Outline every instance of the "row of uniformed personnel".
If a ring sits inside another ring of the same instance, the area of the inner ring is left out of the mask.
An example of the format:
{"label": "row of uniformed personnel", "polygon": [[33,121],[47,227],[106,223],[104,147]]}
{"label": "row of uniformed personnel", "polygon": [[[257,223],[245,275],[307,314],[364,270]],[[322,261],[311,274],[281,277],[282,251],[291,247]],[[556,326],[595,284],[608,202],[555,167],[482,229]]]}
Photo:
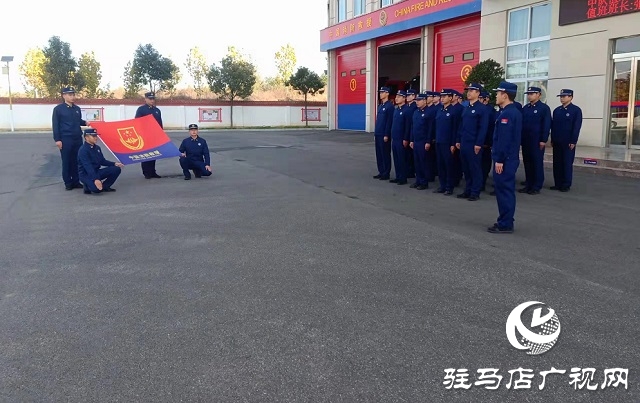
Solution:
{"label": "row of uniformed personnel", "polygon": [[[90,127],[89,123],[82,119],[80,107],[75,104],[76,94],[74,87],[68,87],[61,89],[64,102],[53,108],[52,121],[53,136],[56,145],[60,151],[62,162],[62,177],[67,191],[77,188],[83,188],[85,194],[96,194],[115,190],[112,186],[120,174],[123,164],[106,160],[101,149],[97,144],[97,133],[95,129],[82,130],[82,126]],[[198,177],[211,175],[210,154],[206,140],[198,136],[198,128],[197,124],[190,124],[189,129],[189,137],[183,140],[179,148],[181,153],[180,164],[183,171],[185,181],[191,179],[190,169]],[[137,110],[135,118],[152,114],[162,129],[161,111],[155,106],[155,92],[146,92],[145,97],[145,105],[140,106]],[[140,163],[145,179],[162,178],[155,171],[155,160]]]}
{"label": "row of uniformed personnel", "polygon": [[[540,101],[541,88],[529,87],[526,92],[529,103],[523,106],[514,100],[518,86],[504,81],[497,90],[497,109],[489,104],[490,95],[477,82],[466,87],[468,103],[463,106],[460,93],[452,89],[445,89],[439,92],[428,91],[418,94],[413,90],[397,92],[395,107],[389,99],[389,87],[379,89],[380,99],[375,130],[375,139],[378,173],[373,179],[390,180],[392,154],[396,178],[389,181],[401,185],[407,184],[409,167],[406,150],[412,150],[416,181],[410,187],[423,191],[438,175],[439,187],[433,192],[451,195],[464,174],[466,188],[457,197],[477,201],[493,165],[495,191],[491,193],[497,196],[501,219],[488,231],[502,233],[513,233],[513,213],[515,209],[515,176],[519,163],[519,152],[521,145],[526,178],[520,193],[539,194],[544,181],[544,150],[550,134],[552,138],[555,185],[550,189],[564,191],[570,190],[575,149],[582,122],[582,114],[580,108],[572,104],[573,90],[562,90],[559,95],[562,105],[555,109],[552,118],[550,108]],[[511,110],[519,112],[515,116]]]}

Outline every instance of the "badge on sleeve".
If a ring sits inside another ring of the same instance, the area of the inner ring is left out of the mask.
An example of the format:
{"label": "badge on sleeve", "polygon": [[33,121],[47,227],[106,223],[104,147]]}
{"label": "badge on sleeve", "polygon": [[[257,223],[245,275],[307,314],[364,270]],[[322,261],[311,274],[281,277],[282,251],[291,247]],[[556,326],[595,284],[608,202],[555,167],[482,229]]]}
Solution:
{"label": "badge on sleeve", "polygon": [[502,118],[501,121],[502,124],[506,124],[508,123],[508,119],[506,118]]}

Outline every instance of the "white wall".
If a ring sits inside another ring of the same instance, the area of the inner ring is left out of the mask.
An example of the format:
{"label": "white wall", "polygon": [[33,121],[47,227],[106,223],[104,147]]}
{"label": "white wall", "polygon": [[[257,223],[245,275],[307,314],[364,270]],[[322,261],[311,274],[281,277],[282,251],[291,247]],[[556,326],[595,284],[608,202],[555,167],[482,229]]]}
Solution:
{"label": "white wall", "polygon": [[[304,126],[306,122],[302,121],[302,106],[281,106],[242,105],[234,107],[234,127],[291,126]],[[222,122],[199,122],[199,108],[203,106],[159,106],[162,113],[163,124],[166,129],[183,129],[192,123],[196,123],[202,128],[222,128],[230,126],[230,106],[213,106],[205,108],[222,109]],[[52,111],[55,104],[13,104],[13,118],[15,130],[51,130]],[[82,109],[95,108],[104,108],[104,121],[116,121],[134,118],[136,110],[139,105],[116,105],[78,104]],[[0,104],[0,130],[9,130],[11,126],[9,104]],[[320,109],[320,115],[321,121],[309,121],[309,126],[327,127],[327,106],[308,106],[309,109]]]}

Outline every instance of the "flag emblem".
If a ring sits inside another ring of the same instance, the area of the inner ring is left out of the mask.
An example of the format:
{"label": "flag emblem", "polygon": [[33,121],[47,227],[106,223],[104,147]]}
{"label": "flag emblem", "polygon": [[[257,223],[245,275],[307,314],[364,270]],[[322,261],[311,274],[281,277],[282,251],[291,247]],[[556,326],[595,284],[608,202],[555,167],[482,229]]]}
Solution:
{"label": "flag emblem", "polygon": [[135,127],[129,127],[125,128],[117,128],[120,140],[124,146],[131,150],[141,150],[144,146],[144,142],[141,136],[136,131]]}
{"label": "flag emblem", "polygon": [[507,118],[503,118],[502,120],[501,118],[501,122],[502,124],[506,124],[508,123],[508,119]]}

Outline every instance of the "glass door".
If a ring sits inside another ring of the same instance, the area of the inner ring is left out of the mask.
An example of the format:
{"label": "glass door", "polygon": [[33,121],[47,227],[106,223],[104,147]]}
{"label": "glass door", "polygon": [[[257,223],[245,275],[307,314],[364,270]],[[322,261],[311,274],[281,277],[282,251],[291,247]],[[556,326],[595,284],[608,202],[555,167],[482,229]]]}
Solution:
{"label": "glass door", "polygon": [[610,146],[621,146],[628,148],[640,149],[640,57],[630,57],[632,58],[618,59],[614,61],[612,78],[609,127],[609,142]]}
{"label": "glass door", "polygon": [[631,148],[640,149],[640,57],[636,57],[633,61],[632,77],[633,77],[631,85],[630,110],[629,136],[631,139],[630,144]]}

